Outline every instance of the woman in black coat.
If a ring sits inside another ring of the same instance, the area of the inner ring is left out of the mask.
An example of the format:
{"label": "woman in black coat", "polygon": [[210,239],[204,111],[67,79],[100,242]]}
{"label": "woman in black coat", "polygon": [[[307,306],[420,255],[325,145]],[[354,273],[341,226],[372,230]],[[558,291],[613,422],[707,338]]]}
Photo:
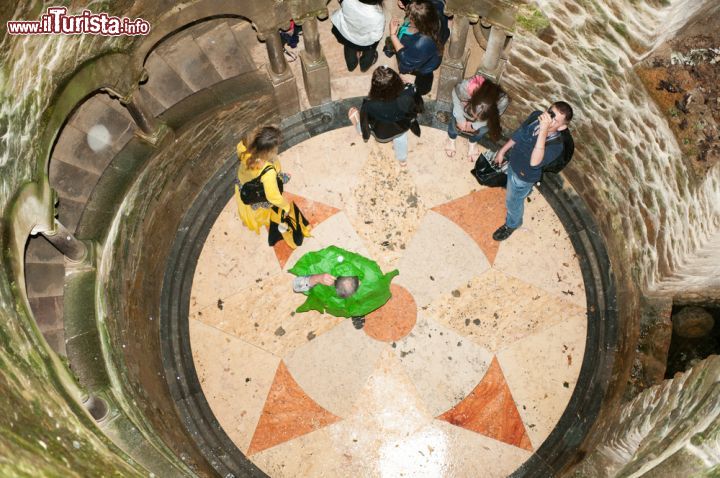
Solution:
{"label": "woman in black coat", "polygon": [[387,66],[380,66],[373,73],[371,86],[368,96],[364,99],[360,110],[354,107],[350,108],[348,116],[366,142],[372,134],[378,142],[385,143],[392,140],[396,158],[402,166],[406,166],[408,151],[408,130],[419,136],[420,132],[416,117],[419,111],[414,86],[410,84],[404,84],[398,73]]}

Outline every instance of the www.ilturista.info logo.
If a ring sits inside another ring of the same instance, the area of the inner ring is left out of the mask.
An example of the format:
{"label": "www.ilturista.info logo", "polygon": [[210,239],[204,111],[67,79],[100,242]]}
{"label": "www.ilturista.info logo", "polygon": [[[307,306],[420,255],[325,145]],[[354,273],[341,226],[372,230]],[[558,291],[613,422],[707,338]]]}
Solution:
{"label": "www.ilturista.info logo", "polygon": [[108,36],[122,36],[147,35],[150,31],[150,23],[140,18],[132,19],[125,17],[111,16],[105,13],[97,14],[85,9],[80,15],[68,15],[66,7],[49,7],[44,15],[37,21],[7,21],[7,32],[12,35],[36,35],[59,34],[73,35],[80,34],[90,34]]}

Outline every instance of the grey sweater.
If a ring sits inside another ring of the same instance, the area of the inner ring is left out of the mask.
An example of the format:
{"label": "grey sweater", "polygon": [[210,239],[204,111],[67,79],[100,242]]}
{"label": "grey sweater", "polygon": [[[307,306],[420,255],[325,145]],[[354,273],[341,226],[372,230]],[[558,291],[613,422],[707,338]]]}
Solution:
{"label": "grey sweater", "polygon": [[[457,123],[463,123],[472,119],[466,115],[464,108],[471,95],[468,92],[468,85],[471,79],[469,78],[458,83],[452,91],[453,111],[453,115]],[[509,105],[509,100],[506,94],[502,93],[498,101],[498,106],[499,114],[502,115]],[[487,121],[475,121],[471,123],[474,130],[478,130],[486,125]]]}

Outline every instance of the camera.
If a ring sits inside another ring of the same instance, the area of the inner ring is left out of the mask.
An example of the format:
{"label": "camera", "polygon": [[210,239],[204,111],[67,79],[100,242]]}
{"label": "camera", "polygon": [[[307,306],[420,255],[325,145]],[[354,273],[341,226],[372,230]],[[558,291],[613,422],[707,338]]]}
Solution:
{"label": "camera", "polygon": [[395,50],[391,39],[388,35],[385,39],[385,43],[383,48],[383,52],[388,58],[392,57],[395,53]]}

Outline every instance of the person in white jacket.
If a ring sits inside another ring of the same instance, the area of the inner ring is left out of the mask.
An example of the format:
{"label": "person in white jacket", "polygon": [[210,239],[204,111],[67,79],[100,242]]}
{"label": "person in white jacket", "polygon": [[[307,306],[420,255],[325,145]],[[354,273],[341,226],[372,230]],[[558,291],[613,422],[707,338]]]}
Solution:
{"label": "person in white jacket", "polygon": [[384,35],[385,17],[382,7],[382,0],[341,0],[341,7],[331,15],[331,21],[333,25],[332,32],[344,48],[344,56],[348,70],[352,71],[359,65],[362,72],[366,71],[378,60],[377,45]]}

